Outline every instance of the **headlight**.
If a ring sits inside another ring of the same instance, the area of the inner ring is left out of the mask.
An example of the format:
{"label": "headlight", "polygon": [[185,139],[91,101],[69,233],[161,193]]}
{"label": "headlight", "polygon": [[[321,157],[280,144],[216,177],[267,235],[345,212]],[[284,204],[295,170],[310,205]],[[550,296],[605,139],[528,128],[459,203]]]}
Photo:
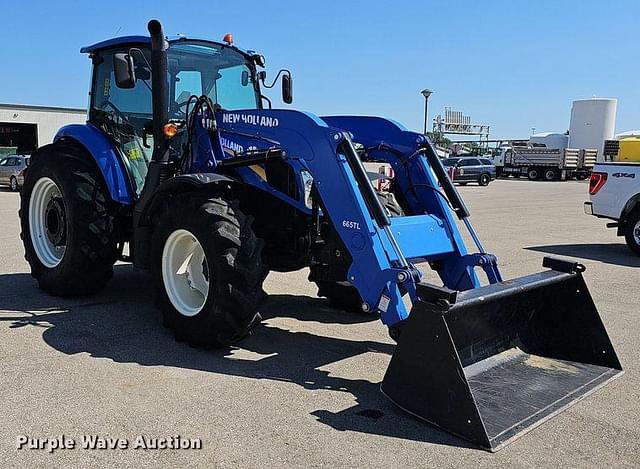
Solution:
{"label": "headlight", "polygon": [[311,192],[313,184],[313,178],[309,172],[304,169],[301,173],[302,180],[304,187],[304,199],[306,207],[310,209],[312,208]]}

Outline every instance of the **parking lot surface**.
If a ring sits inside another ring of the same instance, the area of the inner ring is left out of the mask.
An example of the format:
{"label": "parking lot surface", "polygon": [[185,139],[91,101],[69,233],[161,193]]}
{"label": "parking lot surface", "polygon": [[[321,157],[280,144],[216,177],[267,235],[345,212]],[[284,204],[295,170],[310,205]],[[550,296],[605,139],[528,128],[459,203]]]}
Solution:
{"label": "parking lot surface", "polygon": [[[24,260],[17,215],[19,195],[0,188],[0,459],[3,467],[274,467],[292,466],[407,467],[632,467],[640,464],[640,354],[640,258],[633,255],[604,221],[582,214],[582,203],[587,197],[587,183],[498,180],[486,187],[467,186],[460,189],[471,211],[474,224],[487,250],[496,253],[505,279],[541,270],[543,255],[572,257],[586,265],[586,281],[626,372],[624,376],[495,454],[487,453],[403,413],[378,392],[393,346],[383,326],[371,316],[347,314],[330,308],[306,279],[307,271],[285,274],[271,273],[264,287],[271,296],[263,309],[264,323],[235,349],[214,351],[199,351],[177,342],[158,320],[147,276],[128,265],[117,265],[115,276],[103,294],[65,301],[39,292]],[[79,440],[85,435],[134,439],[138,436],[200,438],[202,450],[84,450],[80,448],[53,451],[15,449],[18,435],[50,439],[62,435]]]}

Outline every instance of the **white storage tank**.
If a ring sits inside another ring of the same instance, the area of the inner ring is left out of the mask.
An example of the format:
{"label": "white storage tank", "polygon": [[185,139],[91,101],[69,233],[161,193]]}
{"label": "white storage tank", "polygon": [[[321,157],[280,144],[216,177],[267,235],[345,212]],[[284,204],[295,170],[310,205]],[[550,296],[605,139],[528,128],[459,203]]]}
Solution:
{"label": "white storage tank", "polygon": [[572,107],[569,134],[569,147],[580,149],[596,149],[598,152],[598,161],[602,160],[604,141],[612,139],[614,135],[617,104],[617,100],[613,98],[592,98],[590,99],[578,100],[574,101]]}
{"label": "white storage tank", "polygon": [[531,135],[530,139],[530,143],[535,146],[539,145],[543,145],[549,149],[563,149],[567,148],[568,144],[568,135],[563,133],[553,132],[544,132],[542,133],[538,133]]}

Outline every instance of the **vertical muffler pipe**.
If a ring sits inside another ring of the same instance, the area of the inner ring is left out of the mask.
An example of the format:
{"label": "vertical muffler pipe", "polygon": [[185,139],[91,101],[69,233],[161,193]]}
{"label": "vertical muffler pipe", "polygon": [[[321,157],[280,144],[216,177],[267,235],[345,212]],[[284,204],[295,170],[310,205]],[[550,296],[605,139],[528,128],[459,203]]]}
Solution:
{"label": "vertical muffler pipe", "polygon": [[142,211],[160,183],[169,176],[168,169],[169,151],[163,129],[168,120],[168,108],[167,57],[168,43],[165,38],[161,24],[158,20],[151,20],[148,24],[151,42],[151,53],[152,103],[153,117],[152,126],[154,143],[153,152],[143,190],[136,208]]}
{"label": "vertical muffler pipe", "polygon": [[167,71],[167,54],[168,44],[164,35],[162,26],[158,20],[151,20],[148,24],[148,30],[150,34],[151,42],[151,59],[153,122],[154,151],[152,159],[157,161],[162,159],[164,155],[164,143],[165,139],[163,129],[168,120],[168,94]]}
{"label": "vertical muffler pipe", "polygon": [[172,175],[169,166],[169,149],[163,129],[168,120],[168,111],[167,52],[169,45],[165,38],[161,23],[157,20],[151,20],[148,24],[151,42],[151,65],[153,118],[152,125],[154,143],[152,156],[143,188],[134,210],[133,220],[134,230],[134,240],[132,252],[134,263],[137,267],[144,268],[148,266],[150,237],[151,233],[150,227],[144,226],[143,214],[146,208],[152,200],[159,185]]}

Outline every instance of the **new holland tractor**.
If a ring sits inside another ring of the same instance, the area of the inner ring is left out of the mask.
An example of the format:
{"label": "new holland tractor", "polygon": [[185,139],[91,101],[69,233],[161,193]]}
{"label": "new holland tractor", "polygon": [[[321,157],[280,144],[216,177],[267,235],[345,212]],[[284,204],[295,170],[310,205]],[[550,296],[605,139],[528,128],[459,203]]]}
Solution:
{"label": "new holland tractor", "polygon": [[[493,451],[620,375],[623,371],[584,281],[580,264],[546,257],[542,272],[503,282],[495,256],[486,252],[470,223],[468,211],[425,135],[410,131],[393,121],[379,117],[323,116],[292,110],[273,109],[262,89],[272,87],[281,75],[283,102],[292,103],[292,75],[284,69],[267,85],[263,55],[236,47],[228,35],[222,43],[180,37],[167,40],[158,21],[148,23],[149,36],[118,37],[83,48],[93,63],[88,123],[61,127],[53,142],[33,153],[22,192],[20,213],[23,242],[32,273],[42,289],[55,296],[85,295],[100,291],[112,276],[114,263],[120,259],[150,272],[164,321],[178,340],[202,348],[230,346],[246,336],[260,321],[259,308],[266,295],[261,287],[269,270],[290,271],[308,267],[321,295],[340,308],[378,315],[397,344],[381,388],[383,393],[406,411]],[[363,162],[388,163],[395,173],[387,191],[375,190]],[[468,251],[458,225],[469,232],[475,249]],[[428,272],[436,281],[422,280]]]}

